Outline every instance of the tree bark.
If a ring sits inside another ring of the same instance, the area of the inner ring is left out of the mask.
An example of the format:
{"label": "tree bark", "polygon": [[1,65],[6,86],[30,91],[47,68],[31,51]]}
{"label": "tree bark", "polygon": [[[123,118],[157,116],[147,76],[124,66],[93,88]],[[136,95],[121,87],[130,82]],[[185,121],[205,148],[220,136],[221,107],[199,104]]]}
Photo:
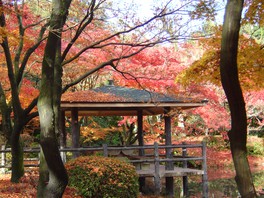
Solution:
{"label": "tree bark", "polygon": [[41,165],[38,189],[38,197],[46,197],[53,198],[62,197],[64,191],[68,182],[68,176],[59,152],[57,137],[59,122],[59,114],[61,91],[61,77],[62,73],[61,58],[61,35],[63,26],[64,26],[71,0],[53,0],[52,6],[53,5],[50,23],[50,30],[46,44],[42,66],[42,78],[38,103],[38,107],[40,119],[40,125],[41,129],[40,140],[41,149],[44,157],[41,158]]}
{"label": "tree bark", "polygon": [[229,137],[232,156],[236,172],[236,176],[235,179],[240,193],[243,198],[251,198],[256,197],[256,194],[248,161],[247,156],[247,150],[246,146],[247,140],[247,120],[244,100],[243,95],[238,76],[237,61],[237,56],[239,35],[241,15],[243,7],[243,0],[229,0],[226,6],[224,22],[222,34],[221,53],[220,62],[221,82],[227,97],[231,114],[231,129],[229,133]]}
{"label": "tree bark", "polygon": [[23,147],[23,143],[20,137],[20,131],[18,131],[14,129],[11,136],[11,145],[12,161],[12,165],[11,169],[12,173],[11,178],[11,182],[16,183],[18,183],[20,178],[24,175],[24,156]]}
{"label": "tree bark", "polygon": [[0,109],[2,116],[1,130],[5,139],[7,143],[10,143],[10,139],[12,132],[11,115],[12,110],[10,106],[8,106],[4,91],[0,82]]}
{"label": "tree bark", "polygon": [[[24,175],[23,154],[23,150],[20,139],[20,133],[22,130],[26,119],[23,114],[23,110],[19,98],[19,91],[13,67],[12,58],[10,50],[7,36],[2,36],[1,45],[3,49],[5,57],[7,69],[8,69],[8,76],[11,88],[12,102],[12,108],[14,116],[14,125],[11,132],[9,131],[12,154],[12,171],[11,182],[18,182],[20,178]],[[5,117],[2,119],[9,123],[5,123],[8,128],[12,125],[9,112],[5,111],[2,115]],[[6,27],[6,21],[4,13],[5,12],[1,12],[0,17],[0,26],[4,28]],[[2,0],[0,0],[0,8],[4,10]],[[1,91],[1,95],[4,94],[2,89]],[[3,105],[7,107],[5,104],[0,104]]]}

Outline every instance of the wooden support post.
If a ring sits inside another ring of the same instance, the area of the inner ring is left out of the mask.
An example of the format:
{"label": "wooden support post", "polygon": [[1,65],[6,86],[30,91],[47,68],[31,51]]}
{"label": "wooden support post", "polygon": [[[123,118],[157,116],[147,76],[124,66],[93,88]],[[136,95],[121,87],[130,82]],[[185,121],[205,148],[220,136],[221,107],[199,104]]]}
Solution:
{"label": "wooden support post", "polygon": [[[172,143],[171,125],[171,118],[169,114],[168,113],[170,112],[170,108],[165,108],[164,114],[165,120],[165,141],[166,145],[171,145]],[[174,181],[173,177],[167,177],[165,178],[166,182],[166,192],[169,197],[173,197],[174,195]],[[167,162],[165,168],[167,170],[172,170],[174,169],[174,165],[173,162]],[[172,148],[166,148],[166,158],[172,158]]]}
{"label": "wooden support post", "polygon": [[203,198],[207,198],[208,196],[208,182],[207,169],[206,154],[206,141],[203,141],[202,144],[203,145],[202,148],[202,155],[203,157],[202,168],[204,172],[204,174],[202,176],[203,192]]}
{"label": "wooden support post", "polygon": [[108,145],[107,144],[103,144],[103,155],[104,157],[108,157]]}
{"label": "wooden support post", "polygon": [[61,111],[60,120],[59,126],[60,128],[60,146],[65,147],[66,147],[66,137],[65,122],[65,111]]}
{"label": "wooden support post", "polygon": [[[61,111],[59,127],[60,127],[60,149],[62,149],[66,147],[66,137],[65,122],[65,111]],[[60,154],[63,162],[66,163],[66,152],[62,151],[61,150]]]}
{"label": "wooden support post", "polygon": [[[144,141],[143,126],[143,114],[142,110],[139,110],[137,116],[138,131],[137,132],[138,136],[138,140],[139,146],[144,146]],[[139,156],[144,156],[145,154],[144,149],[139,149]]]}
{"label": "wooden support post", "polygon": [[[80,131],[80,129],[78,121],[78,110],[77,108],[73,108],[71,112],[71,116],[72,122],[71,120],[72,130],[72,147],[75,148],[79,148]],[[73,158],[75,158],[79,156],[79,152],[73,152]]]}
{"label": "wooden support post", "polygon": [[159,153],[158,144],[156,141],[154,144],[154,158],[155,156],[154,160],[155,172],[154,178],[155,188],[155,194],[158,195],[160,194],[161,187],[160,176],[160,166]]}
{"label": "wooden support post", "polygon": [[[144,146],[144,142],[143,125],[143,111],[141,110],[140,109],[137,113],[137,118],[138,130],[137,132],[138,136],[138,140],[139,146]],[[139,182],[140,190],[142,193],[143,188],[145,185],[145,177],[139,177]],[[142,149],[139,149],[139,156],[144,156],[145,154],[143,147]]]}
{"label": "wooden support post", "polygon": [[[183,176],[183,193],[184,197],[186,196],[187,198],[188,194],[188,178],[187,176]],[[182,149],[182,157],[185,158],[187,157],[187,149],[188,148],[184,147]],[[185,159],[183,162],[183,168],[187,168],[187,162]],[[186,145],[186,143],[184,142],[181,144]]]}

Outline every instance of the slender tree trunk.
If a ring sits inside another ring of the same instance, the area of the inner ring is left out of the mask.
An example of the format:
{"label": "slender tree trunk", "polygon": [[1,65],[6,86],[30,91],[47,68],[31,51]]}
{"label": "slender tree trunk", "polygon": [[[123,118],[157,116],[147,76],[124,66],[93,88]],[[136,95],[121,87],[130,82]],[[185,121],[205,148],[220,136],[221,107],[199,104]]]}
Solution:
{"label": "slender tree trunk", "polygon": [[2,121],[1,125],[2,127],[1,129],[3,134],[5,138],[7,143],[10,143],[10,139],[12,132],[12,127],[11,114],[12,110],[10,106],[8,106],[4,91],[2,87],[1,82],[0,83],[0,109],[2,117]]}
{"label": "slender tree trunk", "polygon": [[238,77],[237,62],[237,58],[238,42],[240,26],[241,14],[243,7],[243,0],[229,0],[226,7],[225,16],[222,34],[221,53],[220,65],[221,77],[222,85],[225,91],[228,101],[231,113],[231,130],[229,134],[230,143],[233,160],[236,172],[236,176],[235,179],[240,193],[243,198],[251,198],[256,197],[256,194],[248,161],[247,156],[247,150],[246,146],[247,140],[247,120],[244,100]]}
{"label": "slender tree trunk", "polygon": [[[8,71],[8,76],[11,88],[12,104],[12,108],[14,116],[14,127],[13,127],[10,139],[11,144],[12,160],[12,174],[11,181],[14,182],[18,182],[20,178],[21,177],[22,177],[24,173],[23,158],[23,149],[20,140],[20,133],[23,128],[23,124],[25,119],[23,115],[23,111],[19,98],[19,90],[14,71],[13,66],[11,52],[9,46],[8,39],[6,35],[2,35],[1,44],[5,56],[6,64]],[[6,22],[4,12],[0,12],[0,26],[3,28],[7,27],[6,26]],[[5,121],[9,122],[6,126],[10,127],[11,123],[10,114],[8,115],[3,115],[5,116]],[[3,4],[2,0],[0,0],[0,8],[3,9]],[[2,96],[4,90],[0,90]]]}
{"label": "slender tree trunk", "polygon": [[11,144],[12,162],[12,168],[11,166],[12,173],[11,178],[11,182],[18,183],[20,178],[24,175],[24,158],[23,147],[23,143],[20,137],[20,131],[17,131],[17,132],[14,130],[11,137]]}

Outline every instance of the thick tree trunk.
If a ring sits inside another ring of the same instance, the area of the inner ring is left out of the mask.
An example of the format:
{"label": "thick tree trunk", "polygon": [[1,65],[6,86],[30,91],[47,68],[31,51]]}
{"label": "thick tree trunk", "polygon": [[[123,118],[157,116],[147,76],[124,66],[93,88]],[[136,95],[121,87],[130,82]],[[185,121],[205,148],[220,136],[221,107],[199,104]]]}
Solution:
{"label": "thick tree trunk", "polygon": [[[38,197],[46,197],[53,198],[61,197],[67,184],[68,180],[67,173],[63,163],[60,156],[57,139],[56,133],[55,118],[55,112],[53,108],[53,94],[55,94],[53,91],[53,69],[49,67],[45,67],[45,71],[47,75],[43,75],[42,82],[41,90],[38,102],[38,107],[40,119],[41,132],[40,141],[41,148],[44,155],[45,156],[41,158],[40,173],[38,191]],[[42,65],[47,64],[46,62]]]}
{"label": "thick tree trunk", "polygon": [[40,139],[40,143],[43,154],[40,171],[38,190],[38,197],[46,197],[53,198],[62,197],[64,191],[68,182],[68,176],[62,160],[60,156],[57,138],[57,135],[59,131],[59,120],[60,116],[59,114],[61,91],[61,77],[62,73],[61,62],[61,34],[63,26],[64,26],[71,0],[53,0],[53,6],[50,24],[50,31],[45,49],[42,67],[42,78],[39,98],[38,103],[38,107],[40,119],[41,132]]}
{"label": "thick tree trunk", "polygon": [[222,85],[225,91],[228,101],[231,113],[231,130],[229,134],[230,143],[233,160],[236,172],[236,176],[235,179],[240,193],[243,198],[251,198],[256,197],[256,194],[248,161],[247,158],[247,150],[246,146],[247,140],[247,120],[246,115],[245,104],[242,92],[239,81],[237,67],[237,57],[238,43],[240,24],[242,8],[243,8],[243,0],[228,0],[226,8],[222,36],[220,65],[221,77]]}
{"label": "thick tree trunk", "polygon": [[45,189],[46,185],[49,181],[49,173],[48,168],[43,151],[42,150],[41,148],[40,150],[40,157],[39,174],[39,179],[38,186],[37,197],[42,197],[45,193]]}

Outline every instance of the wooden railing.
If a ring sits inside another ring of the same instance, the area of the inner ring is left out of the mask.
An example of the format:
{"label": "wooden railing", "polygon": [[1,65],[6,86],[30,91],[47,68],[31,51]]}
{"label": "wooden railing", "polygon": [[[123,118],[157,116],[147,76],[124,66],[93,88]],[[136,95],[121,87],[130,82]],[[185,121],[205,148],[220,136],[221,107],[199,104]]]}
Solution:
{"label": "wooden railing", "polygon": [[[207,197],[208,192],[207,181],[206,151],[206,146],[205,142],[197,144],[185,144],[187,143],[168,145],[159,145],[157,142],[152,145],[136,146],[109,146],[105,144],[99,147],[64,148],[60,148],[61,155],[64,162],[66,162],[66,153],[75,153],[75,155],[99,152],[105,157],[110,156],[126,157],[131,163],[135,165],[138,175],[143,178],[148,177],[154,177],[156,195],[159,194],[161,189],[161,177],[172,177],[181,176],[183,179],[183,189],[184,195],[188,195],[188,176],[193,175],[201,175],[203,183],[203,197]],[[0,167],[3,173],[6,168],[11,167],[11,162],[7,160],[7,153],[11,152],[11,148],[5,148],[2,146],[0,151],[1,159],[1,163]],[[39,148],[24,148],[24,153],[37,153],[32,160],[38,160],[33,163],[25,163],[25,167],[35,167],[39,166],[38,159]],[[197,148],[200,149],[200,156],[189,156],[187,149]],[[189,168],[188,165],[191,162],[197,162],[201,161],[201,167]],[[23,160],[30,160],[28,156]],[[143,165],[148,165],[148,168],[147,168]]]}

